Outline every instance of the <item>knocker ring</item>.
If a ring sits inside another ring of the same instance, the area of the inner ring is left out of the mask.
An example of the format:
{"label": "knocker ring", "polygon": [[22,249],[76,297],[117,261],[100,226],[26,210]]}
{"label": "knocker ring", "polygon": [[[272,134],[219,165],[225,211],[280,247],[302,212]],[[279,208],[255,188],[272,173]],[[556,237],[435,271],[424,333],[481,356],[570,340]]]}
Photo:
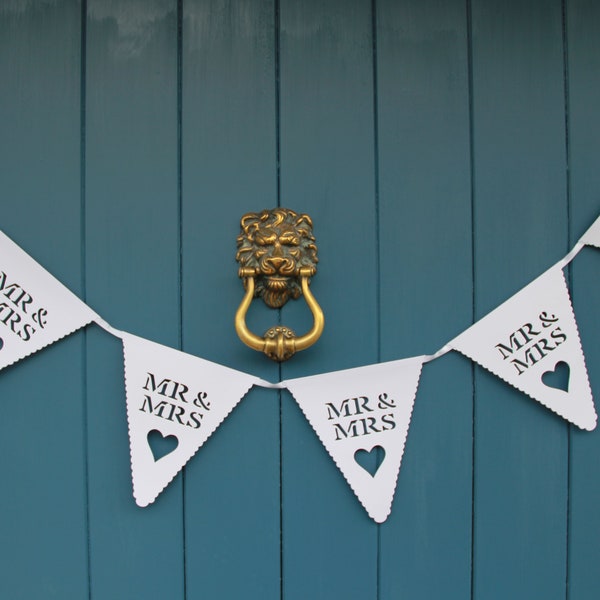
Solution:
{"label": "knocker ring", "polygon": [[[246,293],[235,315],[235,329],[242,342],[252,348],[263,352],[270,358],[280,362],[289,359],[296,351],[308,348],[318,340],[324,328],[324,317],[323,312],[309,288],[309,279],[316,274],[317,248],[312,231],[312,221],[307,214],[299,214],[289,209],[278,208],[257,213],[248,213],[241,218],[241,232],[237,239],[238,250],[235,258],[240,264],[239,275],[243,280]],[[299,337],[290,329],[284,326],[275,326],[266,331],[262,338],[249,330],[245,321],[247,312],[254,297],[262,297],[266,304],[273,308],[280,308],[291,298],[296,299],[303,295],[313,316],[313,325],[309,332]]]}

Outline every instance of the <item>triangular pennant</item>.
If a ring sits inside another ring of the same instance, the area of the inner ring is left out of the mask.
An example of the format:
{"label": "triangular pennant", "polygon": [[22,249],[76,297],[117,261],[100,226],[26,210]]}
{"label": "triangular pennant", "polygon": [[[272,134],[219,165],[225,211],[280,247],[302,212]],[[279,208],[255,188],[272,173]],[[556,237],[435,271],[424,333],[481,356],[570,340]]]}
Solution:
{"label": "triangular pennant", "polygon": [[125,377],[133,486],[133,494],[138,505],[145,506],[153,502],[156,498],[218,427],[253,385],[262,381],[257,378],[124,332],[123,341],[125,364]]}
{"label": "triangular pennant", "polygon": [[407,359],[281,382],[290,391],[318,436],[371,518],[379,523],[384,522],[390,513],[424,356]]}
{"label": "triangular pennant", "polygon": [[595,428],[597,420],[578,330],[563,272],[560,265],[555,265],[504,303],[468,329],[448,344],[507,382],[582,429],[591,430]]}
{"label": "triangular pennant", "polygon": [[598,217],[588,230],[584,234],[581,238],[580,242],[587,245],[592,245],[600,248],[600,217]]}
{"label": "triangular pennant", "polygon": [[97,315],[84,303],[65,287],[2,232],[0,232],[0,370],[51,344],[91,322]]}

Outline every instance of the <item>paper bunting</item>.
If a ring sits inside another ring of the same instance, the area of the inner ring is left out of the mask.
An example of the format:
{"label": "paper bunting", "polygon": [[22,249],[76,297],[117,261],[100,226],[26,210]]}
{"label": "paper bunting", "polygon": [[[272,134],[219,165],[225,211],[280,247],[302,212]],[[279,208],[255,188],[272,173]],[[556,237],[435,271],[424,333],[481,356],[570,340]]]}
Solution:
{"label": "paper bunting", "polygon": [[424,357],[417,357],[286,381],[282,383],[290,391],[313,428],[371,518],[380,523],[385,521],[390,512]]}
{"label": "paper bunting", "polygon": [[556,265],[449,343],[451,347],[466,355],[507,382],[582,429],[591,430],[595,428],[597,419],[578,331],[565,279],[560,265]]}
{"label": "paper bunting", "polygon": [[134,497],[138,506],[146,506],[153,501],[211,435],[252,386],[262,381],[255,377],[129,334],[123,334],[126,394]]}
{"label": "paper bunting", "polygon": [[588,245],[592,245],[600,248],[600,218],[599,216],[592,225],[584,234],[580,240],[581,243]]}
{"label": "paper bunting", "polygon": [[219,426],[253,385],[289,389],[299,406],[370,517],[381,524],[390,513],[422,366],[451,350],[457,350],[573,424],[585,430],[594,430],[597,419],[576,321],[562,268],[587,244],[600,247],[600,216],[565,258],[432,355],[416,357],[271,384],[247,374],[114,329],[0,231],[0,370],[93,321],[123,340],[127,410],[129,429],[133,493],[138,506],[150,505]]}
{"label": "paper bunting", "polygon": [[65,287],[4,234],[0,231],[0,370],[51,344],[91,322],[96,315],[90,308]]}

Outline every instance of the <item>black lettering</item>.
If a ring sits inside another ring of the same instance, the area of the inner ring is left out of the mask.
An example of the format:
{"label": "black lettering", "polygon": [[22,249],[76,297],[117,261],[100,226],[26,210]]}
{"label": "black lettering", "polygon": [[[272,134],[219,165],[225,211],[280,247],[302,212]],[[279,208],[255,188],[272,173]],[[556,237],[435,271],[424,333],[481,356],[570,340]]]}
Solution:
{"label": "black lettering", "polygon": [[527,364],[517,359],[512,359],[511,362],[515,367],[518,373],[518,375],[521,375],[528,368]]}
{"label": "black lettering", "polygon": [[15,283],[14,283],[4,287],[4,295],[8,298],[15,304],[19,301],[15,301],[12,297],[13,293],[14,292],[21,289],[19,285]]}
{"label": "black lettering", "polygon": [[363,435],[367,435],[373,432],[378,433],[381,431],[374,425],[378,420],[374,417],[369,417],[361,419],[363,430]]}
{"label": "black lettering", "polygon": [[23,341],[29,341],[36,330],[29,324],[25,324],[22,331],[21,330],[20,336]]}
{"label": "black lettering", "polygon": [[190,389],[185,384],[179,383],[169,379],[162,379],[157,385],[156,379],[153,373],[147,372],[148,377],[143,388],[144,390],[156,392],[161,395],[176,400],[178,395],[180,400],[187,403],[187,399],[185,397],[185,393]]}
{"label": "black lettering", "polygon": [[[329,420],[342,417],[346,417],[363,414],[363,411],[368,412],[373,412],[373,409],[369,405],[369,401],[368,397],[363,396],[361,397],[355,397],[346,399],[341,402],[338,409],[333,403],[327,403],[328,419]],[[351,401],[353,404],[353,409],[350,403]]]}
{"label": "black lettering", "polygon": [[540,347],[538,342],[531,347],[526,350],[524,356],[524,361],[516,359],[511,360],[511,364],[513,364],[517,370],[518,374],[521,375],[529,367],[534,365],[547,355],[543,352],[543,348]]}
{"label": "black lettering", "polygon": [[165,418],[172,422],[174,417],[180,425],[184,425],[184,423],[181,419],[181,415],[185,415],[185,408],[174,404],[170,404],[171,410],[168,416]]}
{"label": "black lettering", "polygon": [[[203,415],[199,413],[195,412],[191,412],[190,415],[190,420],[185,424],[188,426],[194,428],[192,429],[197,429],[201,427],[201,422],[200,422],[203,417]],[[189,423],[191,419],[192,423]]]}
{"label": "black lettering", "polygon": [[369,399],[363,396],[364,397],[357,397],[353,398],[355,405],[355,410],[356,408],[355,414],[362,414],[362,409],[368,412],[374,412],[368,405]]}
{"label": "black lettering", "polygon": [[197,396],[193,401],[193,404],[198,407],[204,409],[208,411],[210,410],[210,401],[206,401],[207,396],[209,395],[205,392],[199,392]]}
{"label": "black lettering", "polygon": [[540,338],[537,343],[533,346],[540,352],[541,358],[545,357],[548,354],[544,353],[544,350],[548,351],[552,351],[557,348],[555,347],[557,346],[548,345],[548,341],[544,338]]}
{"label": "black lettering", "polygon": [[519,350],[532,340],[534,336],[538,336],[540,332],[535,332],[531,323],[526,323],[509,337],[508,345],[501,343],[496,344],[495,346],[501,354],[504,360],[510,357],[514,351]]}
{"label": "black lettering", "polygon": [[[357,420],[352,420],[348,426],[345,430],[343,425],[338,423],[333,424],[334,429],[336,434],[336,442],[351,435],[351,437],[356,437],[359,435],[357,431]],[[343,434],[343,438],[338,435]]]}
{"label": "black lettering", "polygon": [[538,354],[540,352],[536,345],[533,346],[525,351],[525,363],[531,366],[535,365],[542,357],[540,356],[536,357],[534,353],[534,350],[538,350]]}
{"label": "black lettering", "polygon": [[389,414],[382,415],[381,419],[384,424],[382,427],[382,431],[390,430],[394,429],[396,426],[396,424],[393,418],[393,413],[389,413]]}
{"label": "black lettering", "polygon": [[542,312],[539,316],[540,321],[542,322],[542,326],[545,328],[552,326],[552,324],[557,322],[560,319],[553,314],[549,314],[546,312]]}
{"label": "black lettering", "polygon": [[6,303],[2,302],[4,303],[0,303],[0,315],[3,315],[0,319],[4,324],[7,324],[7,322],[15,312],[14,309],[9,306]]}
{"label": "black lettering", "polygon": [[550,335],[551,337],[555,342],[557,347],[567,340],[567,336],[562,331],[559,326],[556,329],[552,331]]}
{"label": "black lettering", "polygon": [[350,399],[346,399],[341,402],[338,410],[333,403],[326,403],[328,414],[328,421],[336,418],[352,416],[350,410],[348,406]]}
{"label": "black lettering", "polygon": [[147,412],[151,414],[155,414],[155,409],[159,409],[156,413],[158,416],[162,416],[163,410],[167,403],[164,400],[153,406],[151,397],[147,395],[144,395],[144,399],[142,407],[139,410],[143,412]]}
{"label": "black lettering", "polygon": [[[172,393],[168,396],[175,401],[177,394],[182,402],[188,403],[186,397],[185,399],[185,394],[189,389],[187,385],[177,382],[173,382],[174,385]],[[182,388],[181,390],[180,392],[180,388]]]}
{"label": "black lettering", "polygon": [[384,394],[379,395],[378,400],[379,398],[378,409],[394,408],[396,407],[395,400],[391,399],[388,400],[388,396],[387,393],[382,393]]}
{"label": "black lettering", "polygon": [[537,332],[533,330],[532,324],[528,323],[522,326],[519,330],[519,331],[523,336],[525,340],[525,343],[529,343],[533,337],[537,336],[541,332]]}
{"label": "black lettering", "polygon": [[47,323],[47,320],[43,318],[48,314],[47,310],[43,308],[42,308],[32,315],[32,320],[38,324],[39,324],[41,328],[44,328]]}
{"label": "black lettering", "polygon": [[5,273],[4,272],[0,272],[0,290],[2,290],[4,289],[7,277]]}
{"label": "black lettering", "polygon": [[[28,305],[32,304],[33,300],[33,298],[27,293],[23,290],[23,294],[24,295],[20,296],[19,300],[21,304],[21,308],[24,313],[27,313],[27,305]],[[22,297],[25,296],[24,298]]]}
{"label": "black lettering", "polygon": [[[9,298],[17,307],[25,313],[27,313],[27,305],[32,303],[33,299],[26,291],[17,284],[12,284],[6,287],[5,296]],[[16,291],[20,292],[14,298],[12,293]]]}
{"label": "black lettering", "polygon": [[18,334],[19,336],[19,333],[15,327],[17,324],[21,322],[21,317],[18,313],[14,313],[10,322],[10,327],[13,332]]}
{"label": "black lettering", "polygon": [[143,388],[148,391],[158,391],[159,395],[168,396],[167,389],[170,383],[174,383],[176,388],[178,384],[169,379],[162,379],[158,385],[156,383],[155,377],[153,373],[148,372],[148,377],[145,384]]}

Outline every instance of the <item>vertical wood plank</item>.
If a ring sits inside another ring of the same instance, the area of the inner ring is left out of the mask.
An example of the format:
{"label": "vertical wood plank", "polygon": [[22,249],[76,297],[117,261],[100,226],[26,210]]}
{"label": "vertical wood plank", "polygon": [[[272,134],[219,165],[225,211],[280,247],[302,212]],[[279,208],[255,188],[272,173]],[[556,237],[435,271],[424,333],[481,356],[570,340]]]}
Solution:
{"label": "vertical wood plank", "polygon": [[[276,204],[275,40],[274,35],[275,12],[272,0],[240,2],[233,0],[185,0],[183,17],[182,138],[183,323],[184,350],[208,359],[273,381],[277,380],[277,365],[240,343],[233,326],[233,316],[243,296],[243,285],[237,276],[236,245],[241,216]],[[185,468],[187,593],[189,598],[262,598],[266,600],[280,598],[280,526],[279,415],[278,394],[275,390],[253,389]],[[248,318],[249,326],[260,334],[268,328],[274,313],[254,303]]]}
{"label": "vertical wood plank", "polygon": [[[88,593],[84,415],[84,398],[81,371],[84,333],[77,333],[0,373],[0,393],[3,409],[0,430],[2,493],[0,499],[2,558],[0,565],[0,596],[4,598],[86,598]],[[76,3],[6,3],[0,6],[0,78],[3,87],[0,96],[0,189],[2,213],[0,227],[38,261],[76,293],[81,295],[80,158],[80,4]],[[10,278],[10,271],[0,264]]]}
{"label": "vertical wood plank", "polygon": [[[183,0],[182,221],[178,199],[177,2],[87,1],[86,178],[80,182],[80,3],[8,3],[0,6],[0,104],[2,229],[114,325],[195,354],[275,381],[278,368],[236,340],[231,320],[243,293],[233,254],[241,214],[277,204],[277,162],[281,159],[281,204],[313,216],[321,261],[312,288],[328,320],[322,341],[283,367],[283,377],[295,377],[433,351],[470,323],[472,286],[466,34],[466,6],[457,0],[328,2]],[[558,417],[480,369],[475,369],[475,481],[471,480],[471,366],[453,354],[424,367],[392,515],[379,529],[371,522],[289,395],[279,400],[276,391],[254,389],[185,470],[149,509],[137,509],[132,498],[120,341],[91,327],[0,373],[4,411],[0,433],[4,490],[0,503],[4,559],[0,563],[0,596],[10,598],[87,598],[89,550],[92,598],[187,597],[333,598],[468,597],[470,592],[471,487],[474,483],[474,598],[595,599],[600,555],[598,435],[572,428],[569,476],[567,428]],[[591,0],[567,0],[570,212],[567,208],[561,2],[529,0],[500,3],[472,0],[475,318],[483,316],[558,259],[599,213],[598,131],[600,8]],[[586,249],[572,264],[574,301],[593,389],[597,388],[597,249]],[[302,301],[286,307],[280,320],[300,332],[309,325]],[[250,315],[251,328],[262,333],[278,316],[257,304]],[[281,77],[281,155],[277,154],[277,72]],[[86,448],[89,444],[89,548],[87,537]],[[86,185],[85,234],[81,229],[81,182]],[[277,55],[276,14],[280,11],[281,55]],[[376,7],[376,38],[372,38],[371,4]]]}
{"label": "vertical wood plank", "polygon": [[[600,213],[600,175],[597,158],[600,151],[600,122],[598,118],[598,107],[600,103],[600,4],[590,0],[570,0],[567,4],[569,119],[569,162],[571,205],[571,238],[574,243]],[[597,567],[600,560],[600,513],[598,509],[600,501],[600,475],[597,470],[600,453],[600,435],[598,430],[591,433],[580,431],[573,427],[571,431],[571,471],[569,505],[570,510],[568,564],[568,596],[570,600],[591,600],[597,595],[600,584],[600,574]],[[600,257],[596,248],[582,250],[572,264],[573,301],[594,396],[599,398],[600,371],[600,350],[598,342],[600,331],[596,310],[600,302],[600,290],[597,284]]]}
{"label": "vertical wood plank", "polygon": [[[377,362],[377,286],[373,108],[372,35],[371,2],[365,0],[327,2],[282,0],[280,9],[281,205],[312,216],[319,253],[319,270],[310,287],[325,313],[326,324],[323,336],[315,346],[299,354],[281,368],[283,378],[297,377]],[[282,399],[283,541],[283,594],[286,599],[376,598],[377,584],[377,527],[364,510],[288,393]],[[302,302],[285,305],[281,322],[300,333],[310,327],[310,314]]]}
{"label": "vertical wood plank", "polygon": [[[177,39],[176,2],[148,3],[89,0],[87,13],[86,164],[87,287],[89,303],[114,326],[174,347],[179,343],[179,239],[177,169]],[[123,375],[121,342],[96,328],[90,332],[88,347],[88,407],[91,577],[92,598],[183,597],[183,526],[181,477],[176,478],[151,506],[143,509],[136,506],[132,494]]]}
{"label": "vertical wood plank", "polygon": [[[473,103],[475,223],[475,318],[480,318],[553,264],[567,251],[567,221],[565,131],[561,2],[532,0],[495,3],[472,0],[473,47]],[[474,595],[481,598],[550,599],[564,598],[566,573],[567,425],[553,413],[483,370],[476,369]]]}
{"label": "vertical wood plank", "polygon": [[[418,354],[431,354],[472,322],[472,270],[468,50],[466,5],[461,1],[398,2],[382,0],[377,3],[377,80],[379,149],[381,313],[381,360],[391,360]],[[381,598],[469,598],[471,583],[472,435],[472,391],[470,363],[455,355],[447,355],[423,368],[391,517],[381,527]]]}

